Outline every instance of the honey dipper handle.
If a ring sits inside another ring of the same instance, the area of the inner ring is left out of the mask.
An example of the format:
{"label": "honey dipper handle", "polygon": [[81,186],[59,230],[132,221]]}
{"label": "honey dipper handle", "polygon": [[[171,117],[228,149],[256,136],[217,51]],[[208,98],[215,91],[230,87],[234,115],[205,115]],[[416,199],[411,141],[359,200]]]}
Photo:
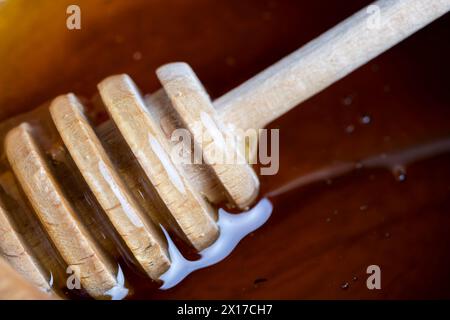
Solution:
{"label": "honey dipper handle", "polygon": [[245,130],[249,128],[262,128],[294,107],[332,84],[401,41],[450,10],[450,0],[379,0],[359,11],[320,36],[216,100],[214,104],[223,121],[227,123],[231,123]]}

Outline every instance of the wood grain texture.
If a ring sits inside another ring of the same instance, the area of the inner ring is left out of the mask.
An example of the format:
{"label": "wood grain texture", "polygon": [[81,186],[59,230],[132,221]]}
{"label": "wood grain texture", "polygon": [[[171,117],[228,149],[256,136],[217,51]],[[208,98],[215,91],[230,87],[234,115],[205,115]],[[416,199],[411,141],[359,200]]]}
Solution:
{"label": "wood grain texture", "polygon": [[150,277],[155,280],[168,269],[170,264],[165,241],[161,232],[141,209],[131,193],[116,172],[114,166],[106,153],[84,114],[83,107],[75,96],[71,94],[55,98],[50,107],[52,117],[64,143],[81,173],[111,222],[127,245],[132,254],[139,264]]}
{"label": "wood grain texture", "polygon": [[32,129],[26,122],[11,130],[6,138],[5,143],[6,154],[13,170],[35,212],[55,246],[67,264],[77,275],[82,285],[93,297],[102,298],[106,293],[117,285],[116,276],[117,272],[115,267],[90,236],[78,219],[71,205],[53,176],[41,152],[32,135]]}

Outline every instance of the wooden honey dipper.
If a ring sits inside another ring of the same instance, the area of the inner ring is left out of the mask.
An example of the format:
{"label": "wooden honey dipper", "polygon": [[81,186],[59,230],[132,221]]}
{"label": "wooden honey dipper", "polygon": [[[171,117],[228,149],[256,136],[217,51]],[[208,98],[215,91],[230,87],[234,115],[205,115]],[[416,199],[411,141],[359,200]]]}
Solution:
{"label": "wooden honey dipper", "polygon": [[[450,8],[450,0],[422,1],[380,0],[373,4],[380,18],[379,24],[370,23],[370,12],[365,8],[322,35],[212,103],[193,71],[184,63],[167,64],[158,69],[156,74],[164,87],[144,100],[132,80],[126,74],[107,77],[98,86],[101,98],[112,119],[94,129],[85,116],[82,103],[72,94],[56,97],[49,106],[52,124],[36,123],[22,118],[4,125],[8,130],[5,140],[5,152],[13,174],[4,174],[0,182],[6,194],[0,202],[0,250],[13,267],[33,283],[44,290],[51,290],[41,256],[37,258],[34,252],[46,250],[31,244],[26,234],[17,231],[15,224],[16,207],[3,201],[6,197],[28,201],[40,226],[57,252],[64,265],[78,268],[82,287],[94,298],[100,298],[121,285],[117,278],[117,268],[92,234],[98,231],[94,223],[88,226],[78,218],[77,208],[67,196],[69,192],[56,177],[43,152],[45,143],[40,136],[50,132],[40,127],[54,126],[68,153],[63,150],[60,156],[73,162],[104,213],[105,218],[118,235],[122,244],[131,255],[140,269],[156,281],[170,266],[170,258],[158,224],[170,224],[181,238],[198,251],[210,246],[219,236],[214,207],[225,202],[244,210],[254,201],[258,193],[259,182],[251,167],[246,164],[216,164],[210,160],[210,150],[217,141],[213,139],[200,145],[205,164],[182,165],[173,161],[169,155],[174,143],[169,138],[174,128],[186,128],[196,143],[204,130],[212,136],[232,134],[229,124],[244,130],[262,128],[275,119],[447,12]],[[137,196],[136,175],[126,164],[118,168],[114,158],[123,156],[122,151],[132,153],[145,177],[151,184],[152,201],[144,201]],[[244,156],[224,145],[223,151],[238,157]],[[109,152],[111,145],[120,145],[119,151]]]}

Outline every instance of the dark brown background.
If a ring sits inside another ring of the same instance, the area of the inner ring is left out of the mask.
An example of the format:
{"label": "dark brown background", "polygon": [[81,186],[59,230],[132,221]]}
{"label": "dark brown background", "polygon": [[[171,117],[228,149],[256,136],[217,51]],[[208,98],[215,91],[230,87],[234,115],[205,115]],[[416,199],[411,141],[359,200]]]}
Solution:
{"label": "dark brown background", "polygon": [[[108,75],[123,72],[129,73],[146,93],[160,88],[153,71],[165,62],[184,61],[190,63],[213,97],[219,96],[326,30],[365,5],[370,1],[218,0],[83,1],[17,0],[0,4],[0,119],[31,109],[59,94],[71,91],[88,96],[95,94],[95,84]],[[409,165],[404,183],[397,181],[392,173],[383,169],[363,169],[340,178],[303,187],[273,199],[275,210],[269,223],[242,242],[227,260],[192,275],[176,288],[167,292],[149,292],[143,287],[137,289],[137,297],[187,298],[450,298],[450,153]],[[310,100],[270,126],[281,129],[281,163],[279,175],[272,177],[261,177],[263,195],[309,172],[343,161],[351,161],[440,139],[450,137],[449,73],[450,39],[449,19],[447,15]],[[82,11],[82,31],[68,31],[65,26],[67,4],[78,4]],[[382,272],[382,290],[369,291],[365,284],[367,265],[378,264]],[[362,124],[360,118],[369,115],[371,124]],[[350,134],[346,130],[348,125],[355,128]]]}

